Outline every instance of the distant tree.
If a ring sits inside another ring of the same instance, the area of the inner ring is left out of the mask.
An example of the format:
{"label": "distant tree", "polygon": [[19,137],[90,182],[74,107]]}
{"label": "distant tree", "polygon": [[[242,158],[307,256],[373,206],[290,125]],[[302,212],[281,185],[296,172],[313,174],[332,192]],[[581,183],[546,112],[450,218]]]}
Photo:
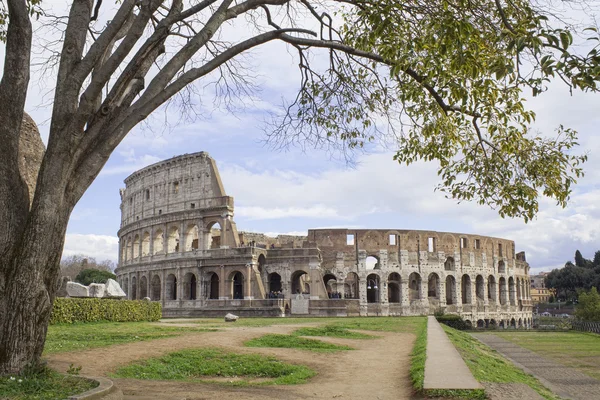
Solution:
{"label": "distant tree", "polygon": [[577,292],[582,289],[589,290],[595,279],[595,275],[594,270],[577,266],[570,262],[567,262],[564,268],[552,270],[545,279],[546,287],[556,290],[556,295],[557,299],[567,300],[570,299],[577,298],[578,294]]}
{"label": "distant tree", "polygon": [[575,311],[576,317],[584,321],[600,321],[600,295],[598,292],[596,287],[592,287],[589,292],[582,292],[579,296],[579,303]]}
{"label": "distant tree", "polygon": [[82,284],[87,286],[92,283],[105,283],[109,279],[115,279],[116,275],[111,272],[107,271],[103,271],[95,269],[84,269],[76,276],[75,281]]}
{"label": "distant tree", "polygon": [[600,267],[600,251],[596,251],[594,256],[593,263],[594,267]]}
{"label": "distant tree", "polygon": [[579,267],[585,267],[586,265],[586,261],[579,250],[576,250],[575,255],[575,265]]}
{"label": "distant tree", "polygon": [[82,271],[86,269],[90,269],[110,272],[114,270],[114,263],[110,260],[104,260],[97,263],[96,258],[81,254],[77,254],[64,258],[60,263],[60,274],[59,279],[66,276],[74,279]]}

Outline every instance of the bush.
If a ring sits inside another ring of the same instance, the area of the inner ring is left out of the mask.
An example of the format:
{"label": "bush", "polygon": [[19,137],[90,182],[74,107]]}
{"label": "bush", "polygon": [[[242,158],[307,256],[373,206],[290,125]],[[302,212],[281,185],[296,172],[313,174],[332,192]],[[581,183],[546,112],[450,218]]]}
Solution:
{"label": "bush", "polygon": [[162,310],[160,302],[153,302],[137,300],[118,300],[94,298],[55,298],[50,324],[108,321],[113,322],[152,321],[156,321],[160,319],[162,315]]}
{"label": "bush", "polygon": [[458,330],[464,330],[471,329],[471,326],[466,323],[459,315],[454,315],[451,314],[447,315],[436,316],[437,321]]}
{"label": "bush", "polygon": [[116,275],[108,271],[99,270],[95,269],[84,269],[76,276],[75,281],[82,284],[87,286],[93,283],[106,283],[108,279],[116,279]]}

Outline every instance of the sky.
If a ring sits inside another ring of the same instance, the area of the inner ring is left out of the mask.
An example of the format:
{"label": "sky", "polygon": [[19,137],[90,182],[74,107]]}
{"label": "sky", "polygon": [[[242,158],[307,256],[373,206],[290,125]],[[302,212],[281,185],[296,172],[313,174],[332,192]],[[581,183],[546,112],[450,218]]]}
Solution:
{"label": "sky", "polygon": [[[194,110],[202,117],[193,121],[180,118],[176,109],[160,110],[131,132],[118,147],[100,174],[73,211],[69,225],[63,255],[83,254],[100,259],[118,260],[119,188],[124,187],[123,179],[136,170],[164,159],[186,153],[206,151],[216,160],[226,192],[235,199],[235,219],[238,230],[278,234],[306,234],[308,229],[330,227],[388,229],[418,229],[486,235],[515,240],[517,251],[525,251],[533,272],[548,271],[572,259],[577,248],[589,259],[600,247],[600,136],[597,131],[600,124],[600,95],[576,92],[572,96],[563,85],[552,85],[549,91],[527,103],[537,114],[536,129],[549,134],[560,124],[579,131],[580,151],[588,153],[590,159],[584,166],[587,175],[575,186],[568,206],[563,209],[550,199],[541,198],[538,216],[527,224],[518,219],[502,218],[488,207],[466,202],[460,204],[433,190],[439,182],[436,164],[420,162],[407,167],[393,161],[393,150],[377,147],[357,157],[355,165],[350,165],[321,150],[293,148],[277,151],[264,143],[269,112],[278,112],[284,102],[292,100],[299,83],[296,55],[281,44],[270,44],[252,52],[249,60],[259,91],[244,101],[245,106],[231,111],[213,105],[210,87],[202,87],[207,100],[198,103]],[[43,140],[47,141],[51,108],[52,78],[44,75],[38,67],[32,74],[26,110],[39,125]],[[5,58],[0,44],[0,59]],[[61,3],[48,0],[48,5]]]}

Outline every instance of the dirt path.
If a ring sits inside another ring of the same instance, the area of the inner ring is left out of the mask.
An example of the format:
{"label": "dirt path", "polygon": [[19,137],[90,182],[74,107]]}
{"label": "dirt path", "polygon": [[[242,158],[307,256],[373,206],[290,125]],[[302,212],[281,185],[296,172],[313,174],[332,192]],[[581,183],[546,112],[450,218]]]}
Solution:
{"label": "dirt path", "polygon": [[410,355],[415,335],[403,333],[369,332],[381,337],[373,340],[356,340],[332,338],[319,339],[338,344],[348,344],[357,350],[329,353],[321,353],[290,349],[252,348],[243,347],[243,341],[269,333],[290,333],[300,325],[278,325],[269,327],[235,327],[216,332],[198,332],[171,338],[112,346],[107,348],[53,355],[49,357],[50,366],[64,372],[71,364],[82,367],[81,374],[105,376],[119,367],[136,360],[157,356],[181,349],[216,346],[239,353],[257,353],[274,356],[283,361],[306,365],[316,370],[318,374],[303,385],[234,388],[211,384],[164,381],[149,381],[126,379],[113,379],[115,383],[124,393],[124,399],[133,400],[182,399],[189,400],[212,399],[299,399],[411,399],[412,391],[409,376]]}

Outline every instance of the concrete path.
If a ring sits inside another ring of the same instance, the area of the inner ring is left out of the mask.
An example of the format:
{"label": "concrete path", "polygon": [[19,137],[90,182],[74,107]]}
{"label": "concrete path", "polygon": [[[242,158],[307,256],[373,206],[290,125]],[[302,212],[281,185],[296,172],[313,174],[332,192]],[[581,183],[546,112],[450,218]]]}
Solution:
{"label": "concrete path", "polygon": [[504,356],[526,372],[536,377],[548,388],[561,397],[566,399],[583,400],[597,399],[600,398],[600,381],[586,375],[573,368],[565,366],[515,344],[493,334],[484,334],[472,334],[472,335]]}
{"label": "concrete path", "polygon": [[427,341],[426,358],[424,376],[424,389],[483,389],[483,386],[474,378],[469,369],[456,349],[449,339],[440,325],[433,316],[429,316],[427,328]]}

